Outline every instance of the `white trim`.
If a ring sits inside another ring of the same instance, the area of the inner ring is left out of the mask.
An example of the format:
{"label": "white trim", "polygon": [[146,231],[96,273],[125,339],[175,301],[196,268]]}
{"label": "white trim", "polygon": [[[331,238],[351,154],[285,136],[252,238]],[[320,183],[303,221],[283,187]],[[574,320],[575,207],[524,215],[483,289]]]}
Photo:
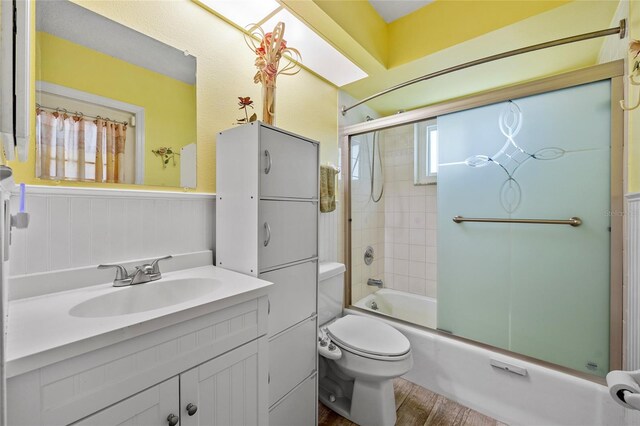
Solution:
{"label": "white trim", "polygon": [[[26,194],[43,195],[89,197],[120,198],[176,199],[211,199],[215,200],[217,194],[213,193],[179,192],[177,191],[157,191],[130,189],[88,188],[54,186],[26,185]],[[20,192],[17,186],[11,194],[17,195]]]}
{"label": "white trim", "polygon": [[16,1],[16,25],[17,29],[15,50],[16,68],[15,88],[16,116],[15,135],[17,144],[14,148],[13,105],[14,84],[12,67],[13,61],[13,5],[11,1],[1,1],[2,14],[0,55],[0,62],[3,66],[0,70],[2,103],[0,107],[0,138],[4,146],[4,152],[7,160],[13,160],[17,151],[19,161],[23,162],[27,161],[27,150],[30,128],[30,83],[31,79],[30,54],[30,38],[29,27],[31,12],[31,1]]}
{"label": "white trim", "polygon": [[625,254],[625,262],[627,267],[626,296],[626,302],[624,308],[625,314],[624,318],[625,322],[625,365],[622,367],[626,370],[635,370],[640,369],[640,248],[640,193],[632,193],[624,195],[627,200],[626,211],[626,224],[627,228]]}
{"label": "white trim", "polygon": [[640,192],[636,192],[632,193],[629,193],[625,194],[625,198],[630,201],[635,200],[640,200]]}
{"label": "white trim", "polygon": [[119,101],[109,98],[43,81],[36,81],[36,90],[40,92],[44,92],[109,108],[116,109],[132,113],[135,117],[136,146],[135,147],[135,184],[144,184],[145,128],[145,108],[140,106]]}

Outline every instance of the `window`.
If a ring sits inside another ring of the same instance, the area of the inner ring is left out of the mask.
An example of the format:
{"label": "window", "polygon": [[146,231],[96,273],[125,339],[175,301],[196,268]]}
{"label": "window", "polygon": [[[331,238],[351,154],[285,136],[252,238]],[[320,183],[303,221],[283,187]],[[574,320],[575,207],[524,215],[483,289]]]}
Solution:
{"label": "window", "polygon": [[414,185],[435,184],[437,180],[438,162],[438,135],[436,119],[414,124]]}
{"label": "window", "polygon": [[351,141],[351,180],[359,180],[360,162],[360,142]]}

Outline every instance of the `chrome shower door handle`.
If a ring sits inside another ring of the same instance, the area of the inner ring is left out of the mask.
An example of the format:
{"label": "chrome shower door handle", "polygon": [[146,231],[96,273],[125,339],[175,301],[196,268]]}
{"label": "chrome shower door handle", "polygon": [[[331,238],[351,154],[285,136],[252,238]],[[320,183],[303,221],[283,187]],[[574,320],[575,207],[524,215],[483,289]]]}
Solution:
{"label": "chrome shower door handle", "polygon": [[271,238],[271,230],[269,225],[266,221],[264,224],[265,237],[264,241],[264,245],[265,247],[268,246],[269,243]]}
{"label": "chrome shower door handle", "polygon": [[267,165],[264,170],[265,175],[266,174],[269,174],[272,166],[272,161],[270,153],[267,149],[266,151],[265,149],[264,154],[267,161]]}

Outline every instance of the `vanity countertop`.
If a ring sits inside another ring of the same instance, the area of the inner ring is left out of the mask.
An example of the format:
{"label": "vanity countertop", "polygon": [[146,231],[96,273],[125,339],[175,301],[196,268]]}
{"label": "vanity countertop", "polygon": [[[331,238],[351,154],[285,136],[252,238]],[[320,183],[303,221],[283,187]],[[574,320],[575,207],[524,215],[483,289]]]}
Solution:
{"label": "vanity countertop", "polygon": [[143,312],[103,317],[76,317],[69,313],[73,307],[92,298],[119,291],[127,291],[130,287],[115,288],[109,283],[11,301],[9,305],[9,313],[6,360],[7,377],[15,376],[66,359],[134,337],[262,296],[268,293],[271,283],[252,277],[213,266],[204,266],[195,268],[163,273],[163,279],[139,285],[149,286],[171,279],[201,278],[218,280],[222,284],[206,295],[181,303]]}

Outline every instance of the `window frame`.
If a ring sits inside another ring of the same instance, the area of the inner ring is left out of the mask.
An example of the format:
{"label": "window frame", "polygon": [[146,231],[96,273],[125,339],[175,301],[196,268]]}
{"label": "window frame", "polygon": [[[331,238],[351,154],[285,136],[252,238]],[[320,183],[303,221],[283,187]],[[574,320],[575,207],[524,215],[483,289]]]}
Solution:
{"label": "window frame", "polygon": [[[432,170],[430,166],[434,155],[437,157],[438,148],[437,127],[437,119],[431,119],[414,124],[414,185],[432,185],[437,184],[437,162],[436,165],[436,171]],[[436,135],[435,141],[432,137],[432,133],[435,129]]]}

